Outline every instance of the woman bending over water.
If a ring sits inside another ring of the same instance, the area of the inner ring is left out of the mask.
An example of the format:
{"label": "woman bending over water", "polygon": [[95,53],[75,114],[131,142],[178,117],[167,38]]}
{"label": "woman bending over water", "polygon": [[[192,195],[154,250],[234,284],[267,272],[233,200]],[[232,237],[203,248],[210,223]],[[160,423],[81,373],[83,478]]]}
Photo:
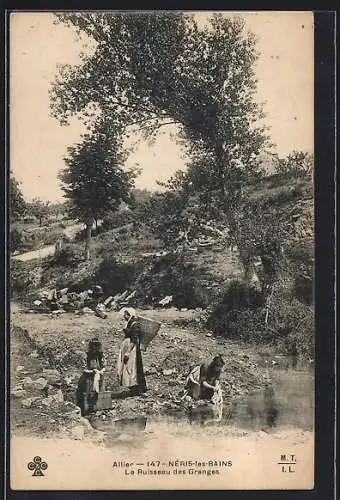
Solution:
{"label": "woman bending over water", "polygon": [[211,363],[204,363],[192,369],[188,376],[185,388],[187,395],[196,400],[202,399],[211,400],[220,390],[219,382],[222,370],[225,363],[220,355],[215,357]]}

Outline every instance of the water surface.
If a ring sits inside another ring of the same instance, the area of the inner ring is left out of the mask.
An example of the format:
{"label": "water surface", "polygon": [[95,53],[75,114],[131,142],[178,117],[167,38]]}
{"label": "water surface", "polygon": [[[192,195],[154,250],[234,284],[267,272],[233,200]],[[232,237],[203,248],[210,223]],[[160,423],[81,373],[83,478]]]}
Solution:
{"label": "water surface", "polygon": [[123,446],[140,448],[150,440],[160,436],[169,437],[173,440],[180,440],[189,433],[192,438],[200,440],[203,432],[209,434],[210,438],[218,438],[222,430],[224,434],[230,429],[238,429],[246,433],[250,431],[262,431],[270,433],[286,428],[304,431],[314,431],[314,375],[308,371],[289,370],[287,371],[277,371],[272,375],[271,382],[264,384],[263,388],[246,396],[227,403],[221,414],[209,407],[199,407],[191,411],[173,411],[167,415],[159,417],[146,417],[142,415],[118,420],[103,420],[93,417],[92,426],[106,433],[105,443],[107,447]]}

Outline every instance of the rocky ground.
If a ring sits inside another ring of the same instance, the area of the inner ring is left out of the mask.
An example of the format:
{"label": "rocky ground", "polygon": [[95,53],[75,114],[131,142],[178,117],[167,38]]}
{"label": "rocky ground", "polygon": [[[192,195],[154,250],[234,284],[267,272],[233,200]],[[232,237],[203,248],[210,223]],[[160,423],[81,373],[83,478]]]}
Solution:
{"label": "rocky ground", "polygon": [[[106,320],[92,315],[79,316],[69,313],[56,318],[40,314],[27,314],[16,304],[12,304],[11,316],[11,430],[16,435],[29,435],[43,437],[68,437],[75,439],[103,440],[103,432],[94,429],[87,418],[81,417],[75,398],[75,390],[84,365],[87,345],[91,337],[97,336],[101,339],[107,359],[107,369],[105,379],[106,389],[115,392],[117,388],[115,366],[120,343],[122,339],[122,319],[118,312],[110,312]],[[263,386],[268,377],[268,370],[251,348],[223,339],[214,337],[198,328],[199,311],[159,310],[142,311],[143,315],[162,322],[161,330],[143,355],[148,391],[144,396],[113,400],[113,410],[102,411],[96,418],[116,420],[138,416],[159,415],[183,409],[179,407],[178,396],[190,368],[202,361],[221,353],[227,362],[222,382],[226,408],[238,397]]]}

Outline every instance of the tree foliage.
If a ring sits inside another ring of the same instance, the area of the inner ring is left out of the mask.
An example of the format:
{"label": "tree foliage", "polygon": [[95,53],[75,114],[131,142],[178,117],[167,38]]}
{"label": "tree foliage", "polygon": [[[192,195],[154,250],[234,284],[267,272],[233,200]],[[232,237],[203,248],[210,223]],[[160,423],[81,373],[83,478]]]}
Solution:
{"label": "tree foliage", "polygon": [[230,206],[231,192],[235,197],[235,180],[242,180],[245,172],[258,169],[258,154],[268,143],[264,128],[259,125],[259,119],[263,117],[262,108],[256,102],[256,82],[254,67],[257,57],[255,36],[247,32],[243,19],[213,15],[206,26],[200,28],[195,17],[187,14],[165,13],[118,14],[102,13],[58,14],[58,20],[72,26],[95,41],[94,53],[83,57],[81,66],[63,66],[51,92],[52,112],[62,122],[67,122],[72,115],[77,114],[88,121],[99,111],[123,133],[129,125],[138,124],[148,136],[167,123],[176,123],[180,126],[178,139],[187,145],[189,153],[195,160],[204,161],[208,154],[210,158],[210,173],[214,178],[226,206]]}
{"label": "tree foliage", "polygon": [[23,194],[20,188],[20,183],[11,175],[9,179],[9,210],[11,219],[16,219],[22,217],[25,213],[26,207],[26,203],[24,199]]}
{"label": "tree foliage", "polygon": [[[261,124],[264,109],[257,103],[255,66],[258,56],[255,36],[247,31],[242,18],[213,14],[205,25],[199,25],[195,16],[181,13],[114,13],[65,13],[57,15],[58,21],[67,24],[94,41],[94,52],[82,55],[82,65],[62,67],[51,92],[52,112],[63,123],[76,114],[89,122],[100,113],[106,123],[110,123],[120,137],[130,131],[129,126],[138,124],[149,138],[166,123],[178,123],[178,140],[185,145],[190,158],[187,173],[179,173],[166,184],[166,193],[159,193],[146,202],[141,209],[145,211],[154,229],[168,245],[173,245],[179,240],[200,229],[202,221],[213,220],[230,228],[229,239],[236,243],[246,272],[256,259],[261,259],[264,275],[264,286],[268,287],[277,277],[282,258],[282,241],[287,233],[287,223],[277,210],[266,209],[260,204],[248,201],[243,189],[261,176],[261,155],[270,145],[266,130]],[[281,163],[281,168],[308,170],[309,157],[296,152]]]}
{"label": "tree foliage", "polygon": [[44,219],[48,218],[49,212],[49,208],[50,202],[48,201],[44,202],[44,201],[38,198],[34,198],[32,201],[27,204],[27,210],[29,214],[34,216],[35,217],[39,220],[39,223],[41,226]]}
{"label": "tree foliage", "polygon": [[314,166],[314,157],[312,153],[301,151],[294,151],[288,155],[284,158],[280,158],[276,169],[279,174],[283,176],[298,177],[304,176],[312,174]]}
{"label": "tree foliage", "polygon": [[134,169],[127,170],[123,168],[124,155],[119,140],[114,134],[108,123],[99,120],[91,133],[85,135],[83,141],[68,149],[68,155],[65,159],[66,167],[60,174],[60,178],[65,195],[69,202],[69,212],[71,216],[81,221],[86,225],[89,232],[87,242],[88,247],[92,223],[105,216],[108,212],[117,210],[122,201],[129,202],[135,174]]}

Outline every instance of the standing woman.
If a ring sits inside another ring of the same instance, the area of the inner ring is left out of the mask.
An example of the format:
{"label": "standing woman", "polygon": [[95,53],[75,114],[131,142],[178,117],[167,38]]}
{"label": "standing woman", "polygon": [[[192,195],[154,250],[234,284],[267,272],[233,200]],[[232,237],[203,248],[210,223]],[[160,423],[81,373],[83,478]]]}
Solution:
{"label": "standing woman", "polygon": [[82,374],[78,382],[77,395],[77,402],[81,409],[83,415],[84,409],[84,393],[92,393],[94,397],[91,403],[95,404],[98,398],[98,394],[103,391],[104,386],[105,358],[102,347],[102,344],[97,337],[90,339],[86,356],[86,365]]}
{"label": "standing woman", "polygon": [[141,335],[141,331],[134,308],[124,308],[123,313],[126,324],[124,329],[125,337],[121,345],[118,356],[117,369],[118,381],[119,385],[129,389],[132,394],[139,394],[143,393],[147,390],[140,345]]}

